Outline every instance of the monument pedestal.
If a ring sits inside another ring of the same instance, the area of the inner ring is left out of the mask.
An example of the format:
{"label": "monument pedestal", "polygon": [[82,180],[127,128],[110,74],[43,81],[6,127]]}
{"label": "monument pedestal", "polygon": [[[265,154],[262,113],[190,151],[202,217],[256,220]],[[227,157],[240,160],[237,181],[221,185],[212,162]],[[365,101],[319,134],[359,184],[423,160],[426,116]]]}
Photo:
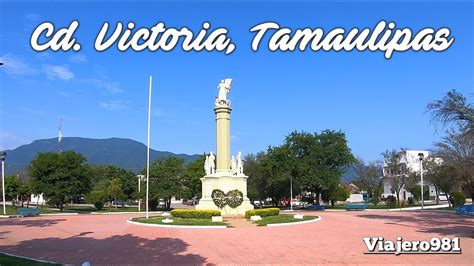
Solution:
{"label": "monument pedestal", "polygon": [[[254,208],[247,196],[247,182],[248,176],[242,175],[232,175],[232,172],[228,171],[222,171],[209,175],[205,176],[201,178],[202,184],[202,197],[200,200],[198,205],[196,205],[196,209],[205,210],[220,210],[222,215],[244,215],[246,211]],[[243,196],[243,201],[241,205],[234,209],[227,206],[221,209],[216,206],[211,196],[213,189],[219,189],[226,193],[231,190],[237,189],[242,192]]]}
{"label": "monument pedestal", "polygon": [[[222,80],[218,87],[219,91],[218,97],[216,98],[214,111],[216,116],[216,143],[217,155],[216,162],[212,159],[210,165],[205,165],[207,175],[201,178],[202,184],[202,197],[198,205],[195,205],[196,209],[205,210],[220,210],[222,215],[244,215],[247,210],[254,209],[247,196],[247,182],[248,176],[243,174],[243,163],[240,156],[240,151],[237,159],[240,164],[240,168],[234,164],[235,168],[231,170],[230,143],[230,116],[232,109],[226,95],[230,91],[231,79]],[[239,190],[243,195],[243,201],[241,205],[235,208],[228,207],[228,205],[221,209],[216,206],[212,198],[212,193],[216,188],[226,193],[232,190]],[[211,152],[209,157],[214,158]],[[234,158],[231,159],[236,162]]]}

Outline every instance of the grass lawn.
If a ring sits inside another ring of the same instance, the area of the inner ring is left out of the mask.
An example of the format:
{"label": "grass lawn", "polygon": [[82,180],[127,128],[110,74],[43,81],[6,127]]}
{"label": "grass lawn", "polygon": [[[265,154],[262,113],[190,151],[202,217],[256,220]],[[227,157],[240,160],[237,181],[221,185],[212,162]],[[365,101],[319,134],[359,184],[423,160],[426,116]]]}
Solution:
{"label": "grass lawn", "polygon": [[[17,215],[18,213],[18,208],[20,208],[21,207],[17,206],[6,205],[6,211],[7,215]],[[45,207],[43,208],[40,207],[39,210],[40,214],[55,213],[60,213],[60,211],[58,210],[50,209]],[[28,207],[30,208],[36,208],[35,204],[32,206]],[[3,214],[3,210],[1,209],[2,207],[0,206],[1,214]],[[26,204],[24,206],[26,209]]]}
{"label": "grass lawn", "polygon": [[[109,212],[109,208],[104,208],[100,211],[97,211],[95,207],[90,205],[77,205],[75,206],[65,206],[62,213],[83,213],[98,212],[105,213]],[[138,212],[138,207],[118,207],[116,210],[114,206],[110,212]],[[40,205],[39,210],[40,214],[61,213],[58,209],[55,208],[53,209],[45,206],[41,207]],[[17,215],[19,206],[6,205],[6,211],[7,215]],[[2,206],[0,206],[0,214],[3,214]],[[36,208],[36,205],[32,205],[28,208]],[[26,204],[24,206],[26,209]]]}
{"label": "grass lawn", "polygon": [[[376,206],[372,204],[368,204],[367,207],[367,209],[389,209],[406,208],[417,207],[421,207],[421,205],[415,205],[411,206],[407,205],[403,207],[397,206],[393,207],[386,205],[378,205]],[[345,210],[346,209],[346,205],[336,205],[333,207],[330,205],[326,205],[326,209],[341,209]],[[424,206],[428,206],[430,205],[426,205]]]}
{"label": "grass lawn", "polygon": [[211,219],[196,219],[188,218],[168,217],[173,220],[173,222],[168,224],[162,222],[162,220],[168,218],[166,217],[160,216],[156,216],[154,217],[150,217],[149,219],[143,218],[135,218],[131,220],[133,221],[142,223],[153,224],[178,225],[202,226],[219,226],[226,225],[225,223],[221,222],[214,222],[213,223]]}
{"label": "grass lawn", "polygon": [[[118,207],[116,210],[114,206],[110,212],[138,212],[138,207]],[[109,208],[107,207],[99,211],[95,210],[95,207],[94,210],[96,212],[109,212]],[[142,212],[145,210],[141,210]]]}
{"label": "grass lawn", "polygon": [[50,265],[61,265],[59,264],[52,264],[39,262],[27,259],[19,258],[11,256],[10,256],[0,253],[0,265],[6,265],[31,266]]}
{"label": "grass lawn", "polygon": [[287,223],[299,222],[303,221],[312,220],[317,218],[317,216],[304,216],[303,219],[297,219],[293,218],[293,215],[279,215],[275,216],[270,216],[262,217],[262,220],[258,221],[253,221],[259,226],[265,226],[268,224]]}

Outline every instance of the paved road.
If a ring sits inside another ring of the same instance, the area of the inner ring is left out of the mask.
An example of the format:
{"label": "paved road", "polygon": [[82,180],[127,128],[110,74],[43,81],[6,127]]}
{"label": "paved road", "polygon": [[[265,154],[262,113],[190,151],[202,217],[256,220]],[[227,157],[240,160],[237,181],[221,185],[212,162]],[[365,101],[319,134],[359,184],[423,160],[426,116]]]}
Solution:
{"label": "paved road", "polygon": [[[126,223],[125,220],[135,215],[89,215],[45,217],[17,219],[0,219],[0,251],[58,262],[79,264],[86,261],[96,264],[251,264],[274,263],[285,264],[346,263],[380,263],[467,264],[474,261],[474,219],[453,214],[433,211],[421,212],[365,212],[317,212],[323,219],[314,223],[271,228],[263,227],[247,227],[224,229],[181,229],[144,227]],[[363,255],[366,249],[361,238],[369,236],[382,236],[393,241],[398,235],[408,240],[428,240],[434,237],[457,236],[461,237],[462,255]]]}

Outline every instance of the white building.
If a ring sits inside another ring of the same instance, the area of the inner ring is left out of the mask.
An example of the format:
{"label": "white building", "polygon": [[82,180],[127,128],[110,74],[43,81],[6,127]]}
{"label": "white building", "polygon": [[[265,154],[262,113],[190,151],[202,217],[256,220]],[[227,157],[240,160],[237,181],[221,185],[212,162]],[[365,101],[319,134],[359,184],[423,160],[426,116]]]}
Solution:
{"label": "white building", "polygon": [[[406,169],[410,172],[414,172],[419,173],[420,171],[421,163],[420,165],[419,154],[422,153],[425,159],[429,157],[429,151],[409,150],[403,150],[399,153],[398,162],[398,168],[402,171]],[[392,189],[392,183],[388,177],[401,174],[402,173],[390,173],[390,168],[386,161],[384,163],[383,170],[384,186],[384,190],[382,196],[384,199],[390,195],[396,196],[396,192],[395,189]],[[429,195],[430,199],[435,199],[436,195],[435,189],[433,185],[430,185],[428,180],[424,180],[424,186],[429,185]],[[406,200],[413,195],[404,188],[402,188],[399,195],[401,200]],[[446,197],[440,198],[442,201]],[[420,184],[421,180],[417,183]]]}

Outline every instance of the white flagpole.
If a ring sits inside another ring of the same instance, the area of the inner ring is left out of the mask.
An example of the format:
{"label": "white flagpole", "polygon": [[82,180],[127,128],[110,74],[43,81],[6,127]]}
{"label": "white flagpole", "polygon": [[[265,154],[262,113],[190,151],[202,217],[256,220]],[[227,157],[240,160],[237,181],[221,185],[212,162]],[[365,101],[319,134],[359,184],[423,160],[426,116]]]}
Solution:
{"label": "white flagpole", "polygon": [[150,122],[151,106],[152,86],[152,76],[150,76],[149,79],[149,89],[148,110],[148,118],[147,139],[147,155],[146,184],[146,219],[150,218],[149,217],[149,174],[150,154]]}

